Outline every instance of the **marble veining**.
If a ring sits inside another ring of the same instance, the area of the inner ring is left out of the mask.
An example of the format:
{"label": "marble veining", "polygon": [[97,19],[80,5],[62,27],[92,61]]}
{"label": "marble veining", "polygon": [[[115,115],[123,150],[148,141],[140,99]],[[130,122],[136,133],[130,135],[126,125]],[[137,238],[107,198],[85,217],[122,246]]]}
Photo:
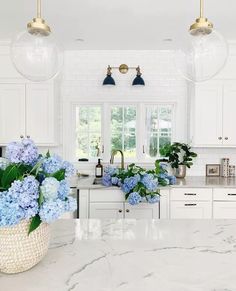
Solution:
{"label": "marble veining", "polygon": [[13,275],[0,274],[0,291],[7,291],[142,291],[236,291],[236,220],[103,220],[89,220],[59,220],[52,227],[52,238],[48,253],[42,262],[32,269],[24,273]]}

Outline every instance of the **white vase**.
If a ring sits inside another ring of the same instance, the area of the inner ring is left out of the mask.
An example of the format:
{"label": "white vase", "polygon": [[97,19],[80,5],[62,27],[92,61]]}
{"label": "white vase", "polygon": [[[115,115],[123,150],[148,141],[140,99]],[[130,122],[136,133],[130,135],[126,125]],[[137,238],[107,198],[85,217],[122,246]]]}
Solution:
{"label": "white vase", "polygon": [[48,250],[50,238],[50,226],[45,223],[41,223],[39,227],[28,235],[29,227],[31,221],[23,220],[18,225],[10,227],[0,227],[0,272],[11,274],[16,273],[23,272],[31,268],[41,261],[46,254]]}

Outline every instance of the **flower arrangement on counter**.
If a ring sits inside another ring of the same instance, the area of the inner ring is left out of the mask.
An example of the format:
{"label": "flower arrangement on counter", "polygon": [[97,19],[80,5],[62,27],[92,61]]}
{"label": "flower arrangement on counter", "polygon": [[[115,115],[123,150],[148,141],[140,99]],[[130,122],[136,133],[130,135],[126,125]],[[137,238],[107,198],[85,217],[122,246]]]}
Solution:
{"label": "flower arrangement on counter", "polygon": [[6,149],[6,158],[0,158],[0,227],[17,225],[23,220],[31,220],[29,229],[29,233],[35,230],[43,222],[50,223],[59,218],[64,212],[76,210],[76,203],[75,199],[69,196],[70,187],[66,179],[75,173],[73,165],[66,161],[63,161],[59,156],[55,155],[51,156],[49,152],[44,156],[38,153],[38,149],[31,139],[23,139],[19,142],[13,142],[8,145]]}
{"label": "flower arrangement on counter", "polygon": [[159,202],[160,188],[168,185],[172,185],[176,183],[176,177],[169,175],[165,165],[156,160],[155,165],[155,169],[151,170],[147,170],[134,164],[129,165],[127,169],[120,169],[109,166],[110,167],[105,168],[103,179],[103,185],[108,187],[113,185],[114,186],[120,187],[125,194],[125,197],[131,205],[135,205],[142,202],[155,203]]}

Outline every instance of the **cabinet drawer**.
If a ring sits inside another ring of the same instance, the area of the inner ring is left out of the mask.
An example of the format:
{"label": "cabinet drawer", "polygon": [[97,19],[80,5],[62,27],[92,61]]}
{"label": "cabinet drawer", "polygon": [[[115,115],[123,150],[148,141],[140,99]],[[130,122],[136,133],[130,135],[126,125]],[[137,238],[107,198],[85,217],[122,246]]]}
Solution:
{"label": "cabinet drawer", "polygon": [[210,201],[212,198],[212,189],[206,188],[175,188],[171,189],[171,194],[170,199],[173,201],[196,201],[194,200],[201,201]]}
{"label": "cabinet drawer", "polygon": [[228,202],[214,202],[213,207],[213,215],[214,219],[236,219],[236,202],[232,202],[226,201]]}
{"label": "cabinet drawer", "polygon": [[210,202],[206,202],[200,201],[202,202],[194,201],[193,202],[187,201],[172,201],[170,207],[170,218],[173,219],[211,219],[212,217],[212,203]]}
{"label": "cabinet drawer", "polygon": [[124,202],[125,200],[125,195],[121,190],[117,189],[91,189],[90,192],[90,202]]}
{"label": "cabinet drawer", "polygon": [[236,201],[236,188],[215,188],[213,191],[213,200],[216,201]]}

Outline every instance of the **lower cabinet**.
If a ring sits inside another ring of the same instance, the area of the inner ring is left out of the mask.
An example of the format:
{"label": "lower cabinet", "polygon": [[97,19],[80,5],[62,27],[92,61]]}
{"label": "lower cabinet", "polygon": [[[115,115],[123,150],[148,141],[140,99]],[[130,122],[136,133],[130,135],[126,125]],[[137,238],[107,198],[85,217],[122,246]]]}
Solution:
{"label": "lower cabinet", "polygon": [[159,217],[159,204],[154,204],[142,203],[138,205],[134,206],[131,205],[127,203],[120,203],[116,202],[114,203],[102,202],[104,203],[98,202],[91,202],[90,204],[89,215],[90,218],[105,219],[119,219],[123,218],[130,219],[158,219]]}
{"label": "lower cabinet", "polygon": [[153,204],[145,203],[141,203],[138,205],[133,206],[125,201],[124,193],[119,189],[115,188],[109,189],[90,189],[88,193],[89,209],[87,218],[100,219],[119,219],[123,218],[132,219],[159,219],[159,203]]}
{"label": "lower cabinet", "polygon": [[173,219],[211,219],[212,217],[212,206],[211,202],[193,201],[172,201],[170,205],[170,218]]}
{"label": "lower cabinet", "polygon": [[213,217],[216,219],[236,219],[236,188],[215,188],[213,191]]}
{"label": "lower cabinet", "polygon": [[90,203],[90,207],[89,216],[90,218],[108,219],[119,219],[123,218],[124,212],[124,203]]}
{"label": "lower cabinet", "polygon": [[173,219],[212,219],[212,189],[204,188],[172,188],[170,198],[170,218]]}
{"label": "lower cabinet", "polygon": [[236,219],[236,202],[228,202],[230,201],[223,202],[217,201],[213,203],[213,215],[215,219]]}

